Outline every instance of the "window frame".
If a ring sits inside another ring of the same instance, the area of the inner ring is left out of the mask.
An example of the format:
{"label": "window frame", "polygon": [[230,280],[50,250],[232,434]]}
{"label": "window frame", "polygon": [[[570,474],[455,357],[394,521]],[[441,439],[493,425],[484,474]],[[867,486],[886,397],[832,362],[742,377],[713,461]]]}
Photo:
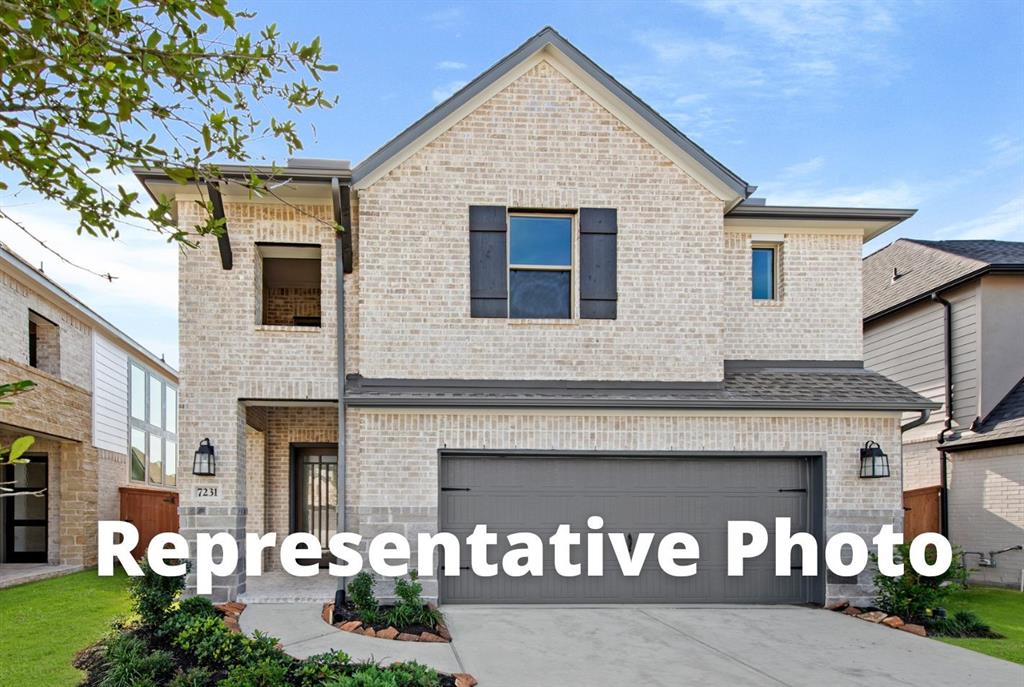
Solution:
{"label": "window frame", "polygon": [[[752,241],[750,245],[750,276],[751,282],[750,297],[753,302],[776,302],[781,300],[781,257],[782,243],[774,241]],[[771,296],[767,298],[759,298],[754,295],[754,272],[753,257],[756,250],[770,250],[772,254],[771,267],[772,271],[771,278]]]}
{"label": "window frame", "polygon": [[[175,390],[175,399],[178,399],[178,387],[139,362],[129,359],[127,372],[129,381],[128,388],[128,466],[128,478],[130,483],[168,489],[177,489],[177,455],[178,436],[176,431],[168,431],[167,426],[167,419],[171,410],[167,404],[167,392],[169,388]],[[143,461],[144,475],[142,480],[135,479],[132,475],[133,448],[132,431],[142,432],[145,455]],[[139,370],[144,376],[142,395],[144,402],[142,410],[144,417],[140,419],[133,415],[132,408],[135,397],[131,381],[133,372]],[[160,385],[159,393],[161,409],[158,425],[151,424],[149,420],[151,413],[152,387],[153,382]],[[153,475],[153,442],[159,442],[161,457],[158,476]],[[167,462],[169,458],[174,461],[175,484],[171,485],[167,484]],[[169,442],[175,446],[174,455],[169,455],[167,448]],[[178,424],[177,408],[173,409],[176,428]]]}
{"label": "window frame", "polygon": [[[255,259],[258,264],[254,266],[259,277],[259,282],[254,284],[255,306],[254,310],[256,327],[262,329],[289,328],[298,328],[309,331],[319,331],[324,327],[325,313],[324,299],[326,291],[323,287],[325,271],[324,256],[324,246],[317,242],[303,243],[295,242],[254,241],[254,248]],[[265,272],[267,259],[304,260],[318,261],[319,279],[318,316],[304,316],[305,318],[314,317],[320,321],[316,324],[302,323],[304,324],[267,324],[266,305],[267,285]]]}
{"label": "window frame", "polygon": [[[508,292],[506,314],[508,320],[541,320],[557,322],[564,322],[576,319],[577,307],[578,239],[578,213],[567,211],[541,211],[509,210],[506,214],[506,276]],[[570,256],[568,265],[537,265],[513,263],[511,258],[512,248],[512,222],[515,217],[534,218],[568,219],[570,223]],[[512,316],[512,270],[526,271],[569,272],[569,300],[567,317],[529,318]]]}

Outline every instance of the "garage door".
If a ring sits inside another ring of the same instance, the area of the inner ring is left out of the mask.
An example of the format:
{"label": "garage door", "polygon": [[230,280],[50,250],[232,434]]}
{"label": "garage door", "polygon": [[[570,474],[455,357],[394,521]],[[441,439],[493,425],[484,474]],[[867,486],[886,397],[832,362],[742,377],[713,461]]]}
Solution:
{"label": "garage door", "polygon": [[[441,454],[440,505],[441,528],[464,540],[478,523],[497,533],[499,544],[488,560],[499,563],[507,533],[532,531],[546,540],[562,524],[570,524],[575,532],[587,533],[587,517],[600,514],[605,520],[604,532],[655,533],[655,539],[640,577],[624,577],[606,539],[604,576],[565,578],[555,575],[550,547],[545,545],[545,575],[540,576],[478,578],[468,569],[469,551],[464,545],[460,577],[439,576],[442,603],[796,603],[821,600],[818,585],[795,568],[791,577],[776,577],[771,545],[767,555],[746,562],[744,577],[726,576],[726,529],[728,520],[755,520],[765,525],[773,536],[774,517],[791,517],[794,531],[818,533],[819,463],[816,457],[730,455],[722,456],[551,454]],[[660,571],[655,550],[662,534],[680,530],[693,534],[701,547],[696,576],[675,579]],[[586,539],[573,550],[573,562],[586,563]]]}

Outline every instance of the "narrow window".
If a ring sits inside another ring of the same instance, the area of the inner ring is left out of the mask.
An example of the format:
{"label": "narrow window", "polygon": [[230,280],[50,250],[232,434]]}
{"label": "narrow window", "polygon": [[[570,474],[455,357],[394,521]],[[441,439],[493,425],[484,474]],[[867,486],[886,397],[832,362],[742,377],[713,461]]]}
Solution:
{"label": "narrow window", "polygon": [[778,248],[774,246],[753,246],[752,251],[752,299],[757,300],[772,300],[777,298],[777,266]]}
{"label": "narrow window", "polygon": [[61,371],[60,356],[59,326],[50,320],[35,312],[29,311],[29,329],[28,333],[29,361],[30,366],[52,375],[59,376]]}
{"label": "narrow window", "polygon": [[131,433],[131,455],[130,476],[133,481],[145,481],[147,457],[146,456],[146,435],[143,430],[132,428]]}
{"label": "narrow window", "polygon": [[146,374],[143,369],[132,364],[130,367],[131,384],[130,391],[131,397],[130,401],[131,413],[131,417],[137,420],[146,421]]}
{"label": "narrow window", "polygon": [[573,253],[573,220],[571,216],[531,215],[511,215],[509,222],[509,318],[524,318],[567,319],[571,317]]}
{"label": "narrow window", "polygon": [[261,243],[257,245],[257,276],[260,281],[257,285],[259,302],[257,310],[259,323],[266,325],[321,327],[321,250],[319,245],[292,245]]}
{"label": "narrow window", "polygon": [[128,372],[129,376],[130,442],[129,476],[132,481],[172,487],[176,486],[177,428],[177,389],[167,381],[151,373],[135,362],[130,362]]}

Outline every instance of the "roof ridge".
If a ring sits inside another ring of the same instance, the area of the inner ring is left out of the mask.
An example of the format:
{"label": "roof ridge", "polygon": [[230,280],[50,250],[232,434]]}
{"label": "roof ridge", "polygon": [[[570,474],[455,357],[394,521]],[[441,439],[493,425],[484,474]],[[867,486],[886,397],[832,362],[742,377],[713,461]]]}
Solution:
{"label": "roof ridge", "polygon": [[967,256],[947,250],[944,250],[933,244],[940,243],[942,241],[930,241],[926,239],[918,239],[907,237],[902,237],[897,240],[904,240],[945,255],[949,255],[959,259],[967,260],[982,266],[986,266],[992,263]]}

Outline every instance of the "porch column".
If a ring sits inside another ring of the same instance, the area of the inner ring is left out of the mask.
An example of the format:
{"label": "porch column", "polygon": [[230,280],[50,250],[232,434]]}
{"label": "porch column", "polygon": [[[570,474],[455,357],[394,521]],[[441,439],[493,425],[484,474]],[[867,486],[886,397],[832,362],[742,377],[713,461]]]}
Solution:
{"label": "porch column", "polygon": [[[214,578],[210,599],[216,602],[233,601],[245,591],[244,546],[247,513],[246,502],[246,409],[234,398],[213,398],[199,394],[182,393],[183,402],[179,417],[180,440],[179,447],[180,532],[189,543],[192,565],[187,581],[187,595],[196,594],[195,553],[196,535],[201,532],[211,533],[225,532],[233,536],[239,545],[239,564],[231,575]],[[197,476],[192,474],[194,454],[203,438],[208,438],[216,451],[216,474],[212,476]]]}

